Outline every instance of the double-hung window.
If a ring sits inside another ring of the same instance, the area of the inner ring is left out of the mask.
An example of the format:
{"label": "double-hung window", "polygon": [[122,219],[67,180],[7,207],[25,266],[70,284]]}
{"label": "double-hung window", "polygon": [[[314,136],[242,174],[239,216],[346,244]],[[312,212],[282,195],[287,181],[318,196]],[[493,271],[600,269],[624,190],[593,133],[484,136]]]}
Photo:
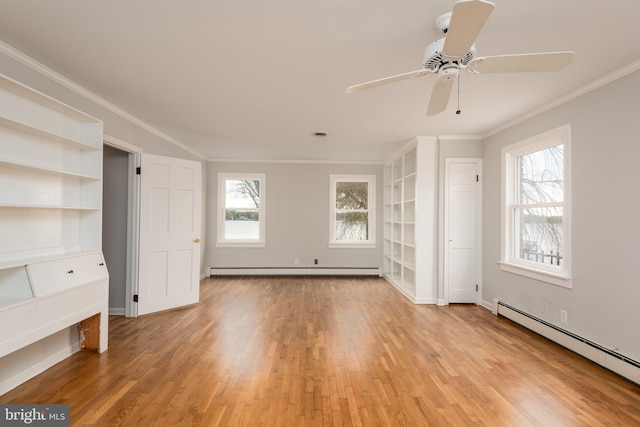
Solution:
{"label": "double-hung window", "polygon": [[502,253],[501,268],[507,271],[562,286],[571,287],[570,216],[570,125],[561,127],[521,142],[504,147],[502,151],[503,208],[502,223]]}
{"label": "double-hung window", "polygon": [[219,173],[218,178],[218,209],[217,246],[254,247],[265,247],[265,189],[266,179],[264,174]]}
{"label": "double-hung window", "polygon": [[367,247],[375,247],[375,175],[330,175],[330,226],[329,247],[337,248],[354,247],[360,248]]}

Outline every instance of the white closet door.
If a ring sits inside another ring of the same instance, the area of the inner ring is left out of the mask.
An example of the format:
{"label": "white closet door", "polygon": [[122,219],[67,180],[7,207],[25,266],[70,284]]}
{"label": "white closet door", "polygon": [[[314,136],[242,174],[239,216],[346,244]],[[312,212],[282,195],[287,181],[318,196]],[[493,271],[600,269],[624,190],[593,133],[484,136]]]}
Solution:
{"label": "white closet door", "polygon": [[153,155],[143,153],[141,157],[140,251],[138,306],[138,314],[141,315],[196,303],[199,301],[200,229],[201,225],[201,164],[197,162]]}
{"label": "white closet door", "polygon": [[467,161],[447,161],[445,173],[446,177],[445,202],[445,286],[448,291],[448,303],[479,303],[479,297],[479,233],[479,162],[474,159]]}

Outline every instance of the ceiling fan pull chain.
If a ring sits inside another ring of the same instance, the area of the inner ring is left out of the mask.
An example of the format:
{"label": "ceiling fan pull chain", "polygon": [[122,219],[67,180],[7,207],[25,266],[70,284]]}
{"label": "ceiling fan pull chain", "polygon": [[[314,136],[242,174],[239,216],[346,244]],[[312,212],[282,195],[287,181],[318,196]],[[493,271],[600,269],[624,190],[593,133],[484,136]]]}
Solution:
{"label": "ceiling fan pull chain", "polygon": [[457,100],[458,108],[456,112],[457,115],[461,114],[460,105],[460,82],[461,78],[462,77],[458,76],[457,83],[457,89],[458,91],[457,96]]}

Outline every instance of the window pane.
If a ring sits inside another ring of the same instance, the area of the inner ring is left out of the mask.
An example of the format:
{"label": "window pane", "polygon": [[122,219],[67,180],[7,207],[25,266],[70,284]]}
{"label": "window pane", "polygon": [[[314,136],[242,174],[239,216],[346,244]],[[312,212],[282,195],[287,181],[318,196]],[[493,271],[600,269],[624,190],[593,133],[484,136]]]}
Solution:
{"label": "window pane", "polygon": [[256,212],[253,220],[251,215],[247,216],[241,215],[237,217],[235,215],[239,211],[234,211],[232,212],[228,210],[226,214],[225,227],[224,225],[225,239],[234,240],[259,240],[259,226],[258,213]]}
{"label": "window pane", "polygon": [[260,204],[259,180],[230,180],[232,179],[226,181],[226,193],[225,206],[228,208],[259,208]]}
{"label": "window pane", "polygon": [[517,227],[517,231],[514,237],[519,240],[514,243],[515,252],[514,256],[521,259],[558,266],[562,265],[563,251],[562,253],[563,224],[562,217],[563,213],[561,207],[546,207],[544,208],[515,208],[515,223]]}
{"label": "window pane", "polygon": [[518,183],[518,203],[523,204],[557,202],[563,202],[563,167],[564,163],[563,154],[563,145],[561,144],[517,157]]}
{"label": "window pane", "polygon": [[226,191],[225,200],[225,211],[224,238],[230,240],[259,240],[260,236],[260,226],[259,209],[260,203],[259,184],[259,180],[227,180],[225,184]]}
{"label": "window pane", "polygon": [[336,214],[336,240],[357,241],[364,241],[368,240],[368,213],[364,212],[340,212]]}
{"label": "window pane", "polygon": [[368,210],[368,182],[336,182],[336,209],[343,210]]}

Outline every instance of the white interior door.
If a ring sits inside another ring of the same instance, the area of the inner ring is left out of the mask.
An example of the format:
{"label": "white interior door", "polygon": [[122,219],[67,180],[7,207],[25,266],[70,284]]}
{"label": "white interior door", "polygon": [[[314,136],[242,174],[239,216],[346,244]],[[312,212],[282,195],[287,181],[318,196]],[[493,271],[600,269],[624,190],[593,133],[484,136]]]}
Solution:
{"label": "white interior door", "polygon": [[196,303],[199,301],[200,229],[201,223],[201,164],[197,162],[147,154],[141,155],[140,250],[138,304],[138,314],[141,315]]}
{"label": "white interior door", "polygon": [[448,290],[448,303],[480,303],[479,244],[480,200],[479,180],[481,163],[481,159],[447,159],[445,170],[445,243],[444,276],[445,294]]}

